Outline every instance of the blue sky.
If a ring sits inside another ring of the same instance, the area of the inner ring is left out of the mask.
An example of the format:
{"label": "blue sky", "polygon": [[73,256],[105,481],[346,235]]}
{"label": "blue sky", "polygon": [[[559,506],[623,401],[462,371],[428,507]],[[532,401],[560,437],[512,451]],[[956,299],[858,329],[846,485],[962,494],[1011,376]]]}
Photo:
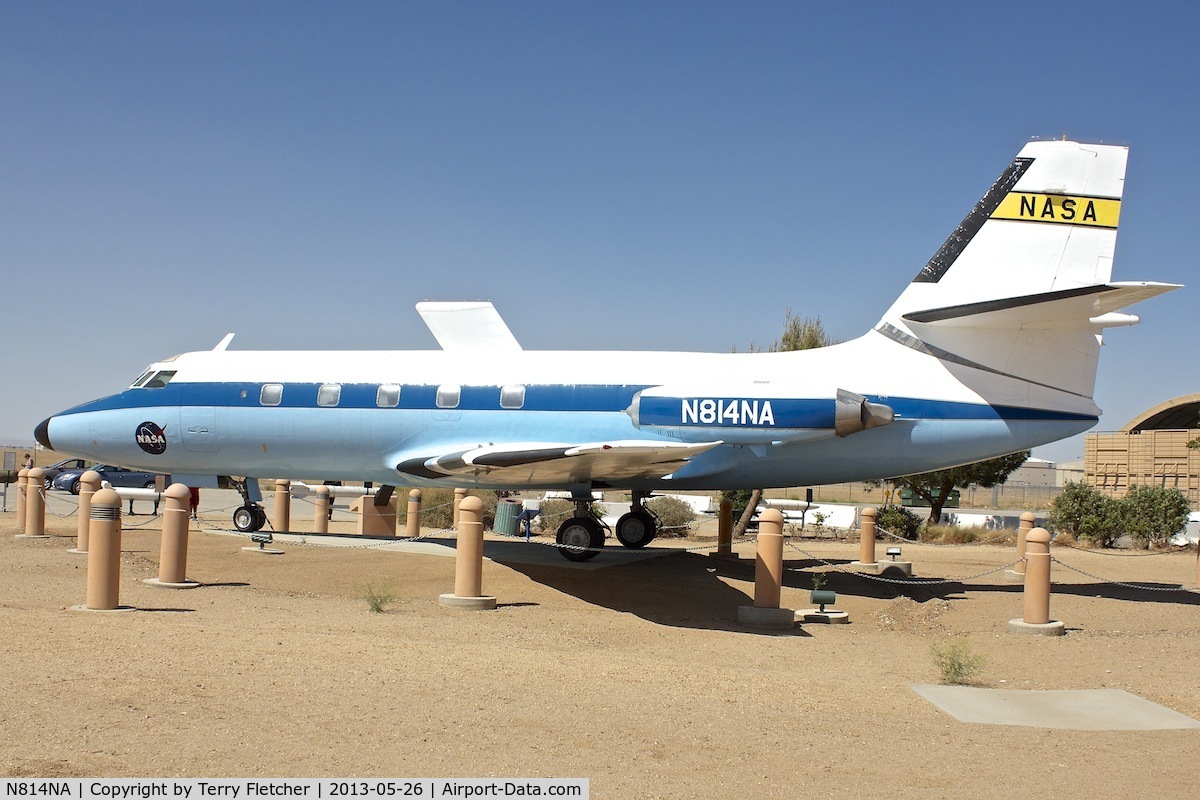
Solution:
{"label": "blue sky", "polygon": [[[1062,137],[1129,144],[1132,148],[1114,279],[1193,283],[1196,203],[1200,11],[1188,4],[1072,3],[939,4],[639,2],[279,3],[0,2],[0,276],[8,327],[0,443],[29,443],[33,425],[56,410],[123,388],[150,360],[211,346],[232,330],[235,348],[430,348],[436,345],[412,307],[422,299],[491,299],[526,348],[730,350],[775,339],[787,311],[821,317],[830,333],[847,340],[869,328],[1028,139]],[[1139,306],[1143,324],[1107,334],[1096,395],[1108,430],[1161,400],[1198,390],[1192,287]],[[1083,455],[1081,437],[1036,452],[1058,461]]]}

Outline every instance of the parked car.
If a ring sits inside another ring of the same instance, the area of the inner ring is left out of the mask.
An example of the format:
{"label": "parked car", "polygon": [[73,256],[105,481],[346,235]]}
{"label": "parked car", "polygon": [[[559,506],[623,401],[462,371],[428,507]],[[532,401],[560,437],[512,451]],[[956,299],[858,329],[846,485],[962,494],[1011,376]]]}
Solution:
{"label": "parked car", "polygon": [[94,467],[94,462],[78,458],[70,458],[57,462],[49,467],[43,468],[44,474],[44,488],[48,490],[52,488],[54,479],[63,472],[69,470],[79,470],[81,474],[85,471]]}
{"label": "parked car", "polygon": [[[152,472],[128,470],[122,467],[109,465],[97,465],[90,468],[99,473],[103,481],[107,482],[114,487],[134,488],[139,487],[154,488],[157,474]],[[53,481],[53,488],[68,491],[72,494],[78,494],[80,490],[80,478],[87,469],[70,469],[60,473]]]}

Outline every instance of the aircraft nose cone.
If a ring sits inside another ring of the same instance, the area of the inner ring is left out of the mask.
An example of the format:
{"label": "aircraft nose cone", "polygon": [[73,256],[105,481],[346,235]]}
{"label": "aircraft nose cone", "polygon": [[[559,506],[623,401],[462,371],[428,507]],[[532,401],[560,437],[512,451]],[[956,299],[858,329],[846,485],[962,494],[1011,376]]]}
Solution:
{"label": "aircraft nose cone", "polygon": [[51,418],[48,418],[37,425],[35,429],[34,434],[36,441],[45,448],[51,450],[55,449],[51,445],[48,433],[48,426]]}

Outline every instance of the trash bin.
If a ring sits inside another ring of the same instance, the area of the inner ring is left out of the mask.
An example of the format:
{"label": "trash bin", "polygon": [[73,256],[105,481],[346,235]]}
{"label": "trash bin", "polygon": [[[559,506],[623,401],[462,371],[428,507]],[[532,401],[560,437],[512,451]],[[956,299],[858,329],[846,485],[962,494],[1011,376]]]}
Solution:
{"label": "trash bin", "polygon": [[493,529],[498,534],[516,537],[518,533],[519,516],[523,507],[520,500],[510,499],[502,499],[497,504]]}

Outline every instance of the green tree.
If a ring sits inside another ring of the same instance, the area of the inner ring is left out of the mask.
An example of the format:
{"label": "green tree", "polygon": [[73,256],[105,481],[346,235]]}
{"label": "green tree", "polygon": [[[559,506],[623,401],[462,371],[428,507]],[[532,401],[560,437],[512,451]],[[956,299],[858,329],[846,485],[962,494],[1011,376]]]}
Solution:
{"label": "green tree", "polygon": [[[798,317],[789,308],[785,315],[783,334],[766,348],[768,352],[787,352],[825,347],[839,342],[824,330],[820,317]],[[743,536],[763,493],[763,489],[753,489],[744,500],[740,495],[741,490],[734,492],[722,492],[722,499],[729,499],[733,502],[735,510],[739,507],[743,509],[734,526],[733,536]],[[760,352],[759,348],[751,341],[748,352]],[[739,501],[743,501],[745,505],[741,507]]]}
{"label": "green tree", "polygon": [[962,489],[972,485],[989,488],[1004,482],[1010,474],[1024,464],[1030,456],[1030,451],[1026,450],[1004,456],[953,468],[889,479],[894,486],[908,488],[930,505],[928,524],[940,524],[943,507],[952,489]]}

